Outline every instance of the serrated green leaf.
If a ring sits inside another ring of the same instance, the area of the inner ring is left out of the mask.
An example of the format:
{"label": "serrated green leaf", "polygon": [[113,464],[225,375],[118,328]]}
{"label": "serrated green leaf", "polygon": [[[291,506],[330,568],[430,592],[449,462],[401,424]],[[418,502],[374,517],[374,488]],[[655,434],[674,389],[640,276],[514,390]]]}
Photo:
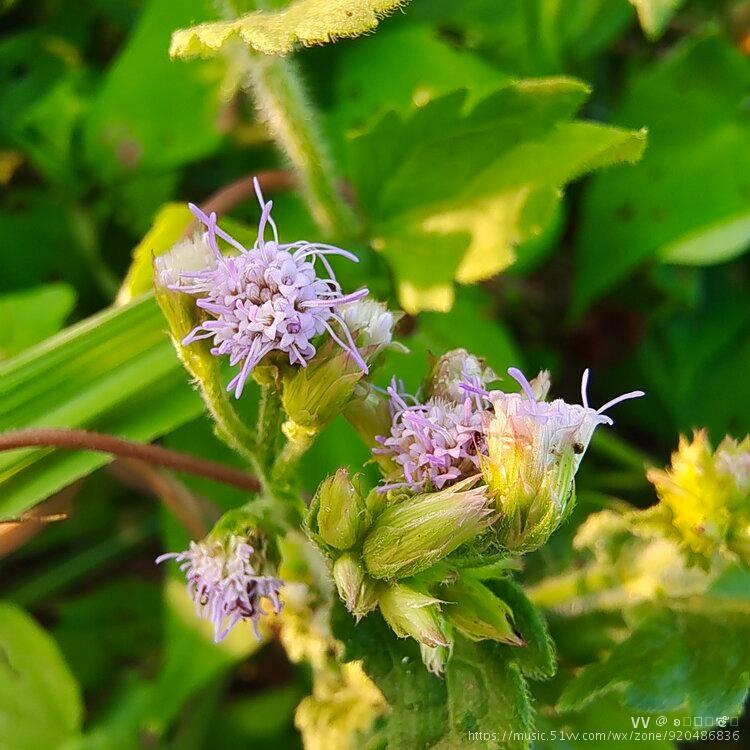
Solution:
{"label": "serrated green leaf", "polygon": [[[448,750],[477,747],[489,750],[521,750],[529,747],[533,721],[531,707],[524,679],[518,667],[507,658],[507,651],[488,641],[475,643],[458,637],[445,675],[448,697],[449,733],[435,749]],[[480,733],[480,737],[474,738],[471,733]]]}
{"label": "serrated green leaf", "polygon": [[521,588],[508,578],[500,578],[484,582],[493,592],[509,606],[513,614],[514,629],[519,633],[526,644],[520,647],[504,646],[507,660],[514,662],[526,676],[537,680],[552,677],[556,670],[556,660],[554,646],[543,615],[528,599]]}
{"label": "serrated green leaf", "polygon": [[277,11],[259,11],[247,14],[236,20],[211,22],[176,31],[173,35],[169,53],[173,57],[183,58],[214,55],[230,40],[239,39],[257,52],[270,55],[284,55],[289,53],[298,45],[306,46],[329,43],[340,38],[353,37],[372,31],[376,28],[381,18],[406,4],[409,0],[295,0],[289,6]]}
{"label": "serrated green leaf", "polygon": [[[429,674],[423,665],[415,642],[411,639],[398,639],[377,613],[369,615],[356,625],[352,617],[337,602],[332,618],[334,635],[345,643],[345,660],[361,659],[368,674],[376,683],[392,707],[386,720],[383,739],[392,748],[424,748],[436,750],[455,750],[472,747],[514,750],[529,747],[528,735],[532,726],[532,714],[524,680],[520,671],[507,657],[507,651],[494,642],[485,641],[477,643],[458,637],[443,679]],[[492,740],[473,739],[469,732],[491,732]]]}
{"label": "serrated green leaf", "polygon": [[562,185],[585,172],[619,161],[638,159],[645,145],[645,134],[570,120],[589,92],[584,84],[566,77],[512,82],[467,110],[465,92],[457,92],[432,101],[405,119],[391,112],[369,132],[351,143],[351,161],[361,201],[372,217],[373,248],[384,253],[394,268],[402,306],[413,314],[421,309],[448,310],[453,304],[453,279],[468,283],[488,278],[512,263],[515,245],[542,232],[553,216]]}
{"label": "serrated green leaf", "polygon": [[659,38],[674,14],[682,4],[683,0],[629,0],[636,7],[640,23],[645,33],[650,39],[655,40]]}
{"label": "serrated green leaf", "polygon": [[[340,49],[340,71],[334,79],[336,99],[332,115],[342,132],[368,125],[374,116],[393,110],[400,113],[407,113],[415,107],[453,91],[471,81],[471,96],[477,101],[511,78],[478,56],[462,48],[458,48],[441,38],[439,31],[422,25],[416,26],[408,24],[410,9],[408,13],[377,33]],[[372,69],[378,69],[378,86],[372,86]],[[409,66],[403,65],[404,55],[408,49]]]}
{"label": "serrated green leaf", "polygon": [[0,333],[0,360],[17,354],[32,345],[57,332],[61,327],[75,304],[75,292],[70,286],[63,284],[53,284],[0,296],[0,317],[3,321],[3,327]]}
{"label": "serrated green leaf", "polygon": [[[40,427],[84,427],[139,440],[151,440],[198,416],[202,410],[201,400],[191,389],[164,330],[165,323],[152,297],[146,297],[128,306],[107,310],[66,330],[19,356],[0,364],[0,430]],[[25,449],[0,453],[0,516],[14,516],[75,480],[108,463],[112,459],[105,454],[41,449]]]}
{"label": "serrated green leaf", "polygon": [[36,750],[59,747],[62,743],[78,734],[83,716],[83,708],[79,689],[56,644],[42,628],[23,610],[8,602],[0,602],[0,746],[15,750]]}
{"label": "serrated green leaf", "polygon": [[446,690],[444,681],[428,672],[422,663],[418,646],[413,639],[397,639],[379,613],[372,613],[356,625],[350,614],[337,602],[332,611],[332,627],[334,635],[346,645],[345,661],[363,660],[365,671],[375,682],[391,706],[391,710],[386,719],[384,734],[388,748],[431,748],[444,736],[447,726]]}
{"label": "serrated green leaf", "polygon": [[657,258],[670,263],[709,264],[723,262],[746,250],[750,243],[750,213],[748,205],[750,162],[750,124],[744,106],[750,78],[750,62],[722,36],[703,36],[684,41],[669,56],[636,74],[614,119],[618,124],[648,126],[650,145],[642,162],[631,169],[617,168],[595,178],[585,193],[578,245],[578,274],[575,281],[575,309],[579,312],[647,260]]}
{"label": "serrated green leaf", "polygon": [[588,666],[565,688],[557,707],[563,711],[581,709],[602,695],[615,691],[622,695],[626,705],[636,710],[655,712],[683,710],[693,716],[729,717],[738,715],[742,709],[750,681],[750,617],[734,614],[724,614],[714,617],[662,610],[648,616],[626,640],[616,646],[605,660]]}

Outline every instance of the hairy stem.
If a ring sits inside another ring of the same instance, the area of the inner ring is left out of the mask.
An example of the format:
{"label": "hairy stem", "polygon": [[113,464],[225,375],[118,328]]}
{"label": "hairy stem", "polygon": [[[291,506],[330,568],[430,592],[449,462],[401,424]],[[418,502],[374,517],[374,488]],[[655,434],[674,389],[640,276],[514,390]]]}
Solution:
{"label": "hairy stem", "polygon": [[[243,83],[251,93],[260,116],[297,175],[299,186],[313,217],[324,235],[334,238],[349,239],[361,234],[361,222],[338,190],[338,182],[330,151],[323,137],[318,114],[305,92],[297,66],[291,59],[253,53],[239,43],[230,49],[236,63],[246,76]],[[239,15],[232,0],[221,0],[216,4],[224,18],[233,19]]]}
{"label": "hairy stem", "polygon": [[73,449],[107,453],[121,458],[136,459],[152,465],[201,476],[211,480],[251,492],[259,492],[260,482],[256,477],[218,463],[165,448],[160,446],[140,443],[117,437],[78,429],[41,428],[13,431],[0,434],[0,451],[34,447]]}

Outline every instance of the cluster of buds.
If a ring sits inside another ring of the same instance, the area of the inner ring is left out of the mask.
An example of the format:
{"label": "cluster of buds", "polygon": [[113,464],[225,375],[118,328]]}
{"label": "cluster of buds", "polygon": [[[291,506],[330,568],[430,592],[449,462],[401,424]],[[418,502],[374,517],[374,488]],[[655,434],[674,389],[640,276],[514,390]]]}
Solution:
{"label": "cluster of buds", "polygon": [[737,558],[750,565],[750,436],[739,442],[727,436],[714,451],[705,431],[696,431],[692,441],[681,437],[678,450],[672,455],[671,466],[664,471],[653,469],[648,472],[648,479],[655,485],[660,501],[661,508],[668,512],[670,524],[682,545],[694,557],[708,564],[716,554]]}
{"label": "cluster of buds", "polygon": [[208,536],[199,542],[192,541],[186,551],[164,554],[157,558],[157,564],[167,560],[176,560],[186,577],[189,593],[195,605],[197,615],[213,623],[215,642],[222,641],[239,621],[249,620],[259,641],[261,637],[258,627],[260,619],[271,611],[278,614],[282,607],[279,595],[284,582],[274,575],[275,570],[268,558],[267,541],[257,526],[254,518],[242,511],[231,511],[220,520]]}
{"label": "cluster of buds", "polygon": [[456,631],[475,640],[490,639],[518,645],[522,642],[513,629],[511,611],[495,594],[461,568],[461,549],[481,544],[481,539],[497,517],[477,476],[440,490],[416,495],[390,492],[388,497],[377,489],[365,493],[359,477],[351,478],[343,468],[322,483],[310,508],[307,524],[308,533],[330,562],[338,593],[348,610],[358,619],[377,608],[397,636],[414,638],[420,645],[424,661],[431,671],[441,673],[449,656]]}

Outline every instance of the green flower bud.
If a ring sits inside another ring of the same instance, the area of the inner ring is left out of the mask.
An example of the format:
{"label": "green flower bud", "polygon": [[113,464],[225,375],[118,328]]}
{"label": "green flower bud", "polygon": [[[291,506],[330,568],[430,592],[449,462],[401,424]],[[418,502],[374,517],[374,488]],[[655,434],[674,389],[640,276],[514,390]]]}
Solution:
{"label": "green flower bud", "polygon": [[488,588],[478,581],[468,576],[462,576],[460,579],[445,586],[440,589],[441,600],[445,602],[444,613],[451,624],[472,640],[493,640],[518,646],[523,645],[523,641],[512,627],[512,612],[509,606],[501,600]]}
{"label": "green flower bud", "polygon": [[319,351],[307,367],[294,368],[285,374],[282,402],[291,423],[318,432],[341,412],[352,396],[356,385],[364,375],[360,367],[348,353],[339,348],[330,340]]}
{"label": "green flower bud", "polygon": [[336,560],[333,567],[333,576],[339,595],[349,611],[358,620],[376,607],[378,603],[378,593],[375,582],[367,576],[362,566],[351,553],[346,553]]}
{"label": "green flower bud", "polygon": [[492,524],[495,516],[488,504],[484,487],[470,487],[476,483],[476,478],[470,478],[440,491],[411,497],[387,507],[376,519],[364,540],[363,557],[368,572],[375,578],[394,579],[411,576],[428,568],[479,534]]}
{"label": "green flower bud", "polygon": [[[392,418],[388,396],[376,390],[368,382],[364,381],[355,386],[353,397],[346,407],[344,415],[368,447],[373,448],[378,445],[375,437],[389,434],[392,426]],[[398,467],[390,457],[380,454],[374,454],[374,458],[384,470],[386,475],[397,473]]]}
{"label": "green flower bud", "polygon": [[492,369],[485,365],[484,360],[471,354],[464,349],[460,348],[447,352],[437,359],[425,384],[425,394],[427,398],[441,398],[457,403],[463,403],[467,394],[465,390],[461,388],[461,382],[470,383],[482,387],[498,379]]}
{"label": "green flower bud", "polygon": [[420,649],[422,660],[425,666],[430,673],[440,676],[444,673],[446,665],[451,655],[451,648],[443,646],[431,647],[420,643]]}
{"label": "green flower bud", "polygon": [[178,282],[181,274],[200,270],[210,266],[213,257],[210,249],[199,235],[191,239],[186,239],[179,242],[170,250],[154,259],[154,286],[156,299],[167,321],[174,346],[180,359],[190,374],[198,380],[204,388],[224,390],[220,380],[219,361],[210,354],[210,343],[206,341],[198,341],[186,347],[181,344],[183,340],[200,322],[202,313],[191,296],[168,287]]}
{"label": "green flower bud", "polygon": [[358,487],[350,480],[348,470],[342,467],[333,475],[326,478],[319,487],[317,499],[317,525],[319,533],[325,542],[336,549],[344,550],[353,546],[356,542],[365,519],[366,511],[365,504]]}
{"label": "green flower bud", "polygon": [[401,584],[388,587],[380,596],[379,604],[382,615],[396,635],[401,638],[411,637],[427,647],[448,647],[451,643],[447,624],[439,609],[439,600]]}

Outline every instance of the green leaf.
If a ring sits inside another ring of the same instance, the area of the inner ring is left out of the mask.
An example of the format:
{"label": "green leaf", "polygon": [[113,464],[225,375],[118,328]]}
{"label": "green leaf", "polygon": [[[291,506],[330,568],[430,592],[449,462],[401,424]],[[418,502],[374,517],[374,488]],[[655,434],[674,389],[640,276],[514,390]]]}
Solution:
{"label": "green leaf", "polygon": [[704,264],[724,262],[750,247],[750,177],[750,123],[743,105],[750,80],[750,62],[726,40],[718,36],[704,36],[684,41],[672,54],[635,75],[614,120],[624,125],[648,126],[650,145],[642,162],[632,169],[615,169],[596,177],[585,193],[578,247],[579,267],[575,285],[575,310],[579,312],[651,257],[674,263]]}
{"label": "green leaf", "polygon": [[202,0],[149,0],[139,18],[138,24],[121,54],[110,69],[85,119],[83,146],[86,160],[91,168],[106,181],[111,182],[145,169],[159,170],[187,163],[212,153],[220,143],[221,136],[216,126],[220,103],[218,85],[221,79],[221,65],[196,62],[181,66],[172,65],[167,55],[170,34],[175,27],[205,14]]}
{"label": "green leaf", "polygon": [[42,628],[23,610],[7,602],[0,602],[0,746],[17,750],[39,750],[43,748],[56,748],[64,741],[78,734],[82,722],[83,708],[79,689],[56,644]]}
{"label": "green leaf", "polygon": [[[732,269],[727,268],[725,273],[712,274],[714,283],[705,284],[698,303],[691,308],[672,312],[669,318],[652,325],[637,354],[642,383],[652,396],[651,408],[643,414],[652,420],[650,429],[661,432],[665,439],[672,442],[676,431],[688,432],[698,425],[708,428],[716,442],[728,433],[741,437],[746,433],[750,414],[750,380],[736,376],[750,367],[750,312],[744,286],[736,286]],[[653,407],[659,407],[667,419],[653,419]],[[730,390],[722,386],[728,382],[734,382]]]}
{"label": "green leaf", "polygon": [[[40,427],[83,427],[148,442],[197,416],[202,412],[202,403],[190,387],[164,330],[164,321],[152,297],[146,297],[126,307],[109,309],[64,331],[27,352],[0,364],[0,430]],[[14,516],[75,480],[108,463],[112,459],[108,455],[43,449],[23,449],[0,454],[0,516]]]}
{"label": "green leaf", "polygon": [[506,652],[506,658],[516,664],[525,675],[536,680],[545,679],[554,675],[556,670],[556,661],[554,647],[543,615],[529,600],[519,586],[508,578],[500,578],[483,582],[509,606],[513,614],[514,627],[526,643],[522,647],[501,646]]}
{"label": "green leaf", "polygon": [[627,0],[503,0],[502,4],[491,0],[463,0],[459,4],[453,0],[414,0],[406,19],[421,24],[434,24],[438,30],[447,28],[463,35],[467,45],[501,65],[504,70],[523,76],[553,74],[576,70],[607,48],[628,29],[634,14]]}
{"label": "green leaf", "polygon": [[90,592],[60,603],[59,620],[53,632],[83,690],[106,689],[114,673],[124,665],[153,656],[160,642],[162,609],[161,592],[157,586],[132,577],[119,577]]}
{"label": "green leaf", "polygon": [[402,307],[413,314],[421,309],[449,310],[453,302],[453,279],[467,283],[486,279],[514,262],[514,245],[541,233],[553,217],[561,186],[583,173],[618,161],[639,159],[645,143],[645,134],[570,119],[589,93],[585,85],[568,77],[519,81],[507,85],[468,109],[465,92],[457,92],[428,103],[404,120],[393,112],[351,144],[351,162],[361,201],[371,214],[373,247],[384,254],[395,270]]}
{"label": "green leaf", "polygon": [[[477,747],[489,750],[499,748],[514,750],[529,747],[529,736],[533,728],[532,711],[523,676],[517,666],[507,658],[507,652],[495,644],[485,641],[476,643],[458,637],[445,673],[450,721],[448,734],[438,747],[448,750]],[[489,733],[492,738],[487,740],[471,738],[470,732]]]}
{"label": "green leaf", "polygon": [[167,251],[183,237],[193,222],[193,217],[186,204],[169,203],[161,207],[154,217],[151,227],[133,251],[131,265],[116,298],[119,304],[123,304],[151,290],[153,283],[153,258]]}
{"label": "green leaf", "polygon": [[683,0],[629,0],[636,7],[640,23],[644,31],[649,39],[655,40],[659,38],[676,11],[682,4]]}
{"label": "green leaf", "polygon": [[750,680],[750,617],[724,613],[715,617],[663,610],[649,615],[626,640],[616,646],[604,661],[589,665],[565,688],[557,707],[564,712],[585,707],[600,696],[615,691],[622,695],[627,706],[633,709],[654,712],[682,710],[693,716],[728,717],[741,713]]}
{"label": "green leaf", "polygon": [[[572,671],[566,671],[551,683],[540,683],[533,685],[532,695],[537,711],[537,721],[535,729],[539,736],[533,746],[538,750],[627,750],[637,744],[638,750],[673,750],[675,746],[666,736],[667,731],[660,731],[655,722],[656,717],[640,711],[635,717],[643,716],[648,726],[634,729],[634,712],[613,695],[601,696],[581,710],[561,712],[556,709],[555,703],[563,684],[572,678]],[[673,723],[676,718],[679,723],[683,717],[671,714],[668,718],[668,726],[684,732],[688,727]],[[633,731],[641,731],[636,742]]]}
{"label": "green leaf", "polygon": [[[437,750],[457,750],[470,747],[515,749],[528,747],[527,736],[532,726],[531,710],[523,677],[517,666],[508,660],[506,651],[497,644],[487,641],[476,643],[458,637],[444,679],[431,675],[422,664],[418,647],[412,639],[397,639],[378,613],[371,614],[357,624],[338,601],[332,615],[333,633],[346,645],[345,660],[363,659],[366,672],[376,683],[391,706],[383,732],[387,748],[433,748]],[[495,734],[489,742],[470,738],[469,731],[486,731]]]}
{"label": "green leaf", "polygon": [[[471,81],[474,100],[481,99],[509,80],[508,76],[472,53],[450,44],[442,39],[438,30],[423,26],[409,25],[407,13],[403,18],[396,19],[375,35],[361,39],[355,44],[343,45],[340,50],[339,73],[334,79],[336,99],[332,115],[342,132],[368,125],[374,115],[382,115],[390,109],[405,114],[435,98],[445,95]],[[378,86],[372,86],[372,69],[378,69]],[[404,65],[404,58],[408,53],[409,65]]]}
{"label": "green leaf", "polygon": [[206,23],[176,31],[171,39],[170,56],[179,58],[214,55],[230,40],[239,39],[257,52],[269,55],[284,55],[289,53],[298,45],[327,44],[340,38],[353,37],[373,31],[381,18],[406,4],[409,0],[295,0],[288,6],[278,11],[259,11],[247,14],[235,20]]}
{"label": "green leaf", "polygon": [[75,302],[75,292],[70,286],[63,284],[54,284],[0,296],[0,317],[3,321],[3,327],[0,333],[0,359],[5,359],[18,353],[58,331],[70,313]]}

